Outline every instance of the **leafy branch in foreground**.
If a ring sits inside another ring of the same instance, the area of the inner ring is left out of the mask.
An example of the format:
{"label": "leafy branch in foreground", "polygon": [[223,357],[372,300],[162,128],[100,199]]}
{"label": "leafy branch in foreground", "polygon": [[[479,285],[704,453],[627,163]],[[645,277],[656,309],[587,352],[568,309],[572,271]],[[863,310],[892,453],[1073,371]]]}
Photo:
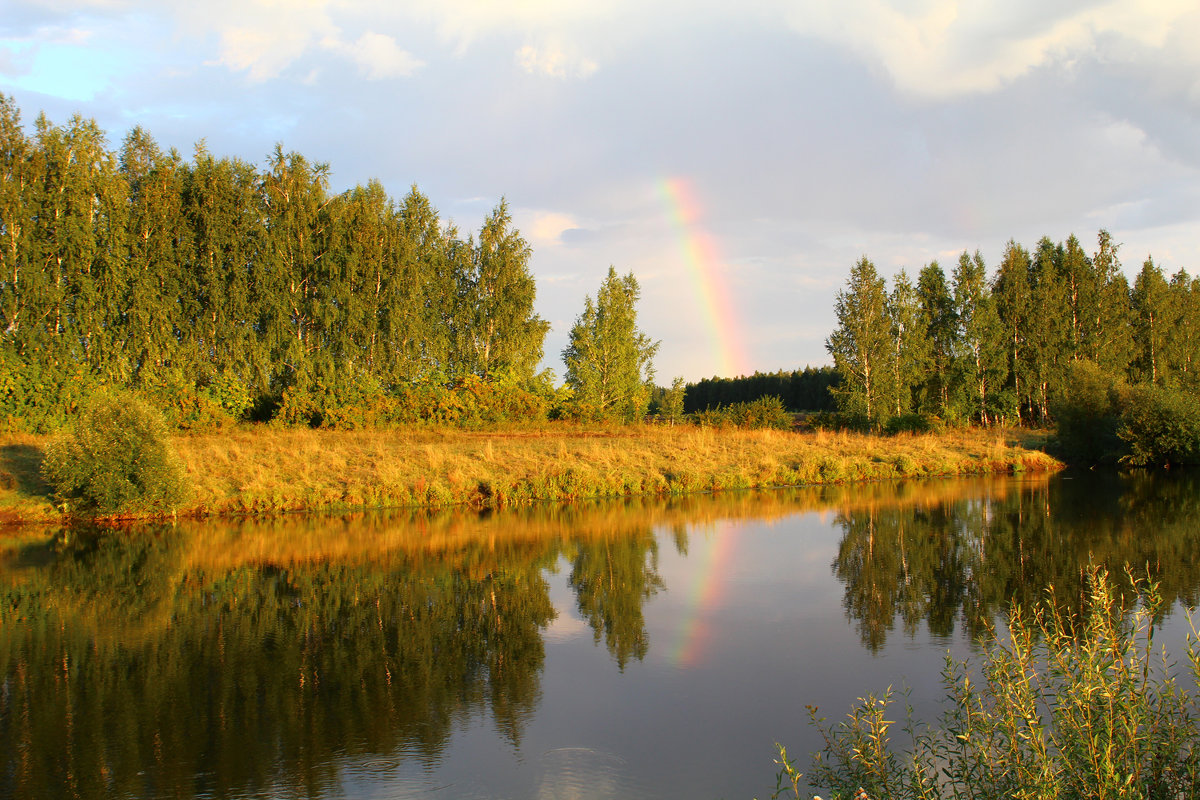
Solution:
{"label": "leafy branch in foreground", "polygon": [[[902,754],[893,747],[890,713],[897,699],[890,687],[882,696],[867,695],[842,723],[830,724],[809,710],[824,740],[823,752],[815,754],[808,781],[834,798],[887,798],[891,800],[956,798],[1194,798],[1200,790],[1200,729],[1196,694],[1180,684],[1164,649],[1154,649],[1154,622],[1164,607],[1155,582],[1133,581],[1140,601],[1132,612],[1124,613],[1105,570],[1094,568],[1089,576],[1089,611],[1084,619],[1073,619],[1049,598],[1027,613],[1014,608],[1006,634],[984,645],[984,658],[978,667],[948,658],[943,677],[948,702],[936,726],[916,724],[911,707],[906,704],[904,729],[911,744]],[[781,746],[777,796],[801,797],[799,774]],[[1200,678],[1200,645],[1193,625],[1186,652],[1193,681]]]}

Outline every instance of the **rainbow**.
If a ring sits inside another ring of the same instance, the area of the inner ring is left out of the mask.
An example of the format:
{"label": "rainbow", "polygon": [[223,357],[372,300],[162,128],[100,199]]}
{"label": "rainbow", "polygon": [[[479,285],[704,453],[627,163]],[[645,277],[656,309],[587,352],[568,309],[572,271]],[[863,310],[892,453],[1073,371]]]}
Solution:
{"label": "rainbow", "polygon": [[700,556],[700,562],[688,592],[676,645],[673,649],[671,659],[677,666],[688,667],[697,664],[704,653],[705,646],[710,636],[710,618],[713,611],[719,606],[725,585],[723,578],[728,574],[728,567],[735,551],[736,539],[732,523],[726,522],[716,524],[712,537],[707,537],[705,550]]}
{"label": "rainbow", "polygon": [[715,245],[699,223],[702,215],[690,182],[683,178],[662,178],[658,183],[658,191],[667,209],[671,224],[676,233],[687,270],[715,352],[721,377],[737,377],[746,373],[747,362],[741,340],[739,323],[722,270],[722,261]]}

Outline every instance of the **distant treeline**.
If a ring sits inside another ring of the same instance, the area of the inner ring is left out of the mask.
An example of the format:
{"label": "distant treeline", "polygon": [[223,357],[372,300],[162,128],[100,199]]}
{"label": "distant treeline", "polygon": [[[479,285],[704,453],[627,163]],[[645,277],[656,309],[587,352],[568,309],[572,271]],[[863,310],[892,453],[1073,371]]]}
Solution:
{"label": "distant treeline", "polygon": [[830,388],[839,385],[838,373],[831,367],[808,367],[801,370],[766,373],[757,372],[753,375],[734,378],[707,378],[687,386],[684,401],[684,413],[694,413],[738,403],[745,403],[772,396],[780,398],[788,411],[793,412],[832,410],[834,406]]}
{"label": "distant treeline", "polygon": [[985,424],[1047,424],[1072,403],[1073,386],[1087,383],[1097,371],[1113,386],[1141,384],[1194,396],[1200,385],[1200,282],[1182,269],[1168,278],[1149,256],[1131,286],[1122,271],[1117,244],[1103,229],[1090,256],[1074,235],[1061,244],[1044,237],[1031,251],[1010,240],[996,270],[990,277],[981,254],[963,252],[949,278],[936,261],[922,268],[914,283],[903,269],[894,276],[890,292],[871,261],[864,256],[854,267],[836,302],[837,326],[826,345],[843,380],[833,391],[841,412],[875,426],[912,416]]}
{"label": "distant treeline", "polygon": [[315,423],[329,409],[363,408],[387,395],[390,414],[459,415],[461,400],[436,391],[408,399],[405,392],[431,386],[446,388],[465,382],[484,404],[536,409],[544,383],[534,379],[548,325],[533,312],[535,285],[527,265],[532,251],[516,231],[503,201],[487,216],[477,234],[463,237],[415,187],[402,200],[394,201],[377,181],[336,195],[328,190],[328,168],[278,146],[261,169],[235,158],[215,157],[200,142],[189,162],[174,151],[163,152],[146,131],[134,127],[114,152],[96,123],[76,116],[60,127],[39,116],[28,136],[12,99],[0,95],[0,428],[54,428],[98,387],[127,388],[162,399],[182,416],[227,412],[237,417],[256,407],[259,414]]}

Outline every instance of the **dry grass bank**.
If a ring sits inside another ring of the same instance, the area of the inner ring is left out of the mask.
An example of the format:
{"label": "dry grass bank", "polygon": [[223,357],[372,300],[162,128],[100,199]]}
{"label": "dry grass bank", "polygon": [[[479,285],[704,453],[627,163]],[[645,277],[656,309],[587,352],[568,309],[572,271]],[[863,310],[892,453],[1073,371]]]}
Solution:
{"label": "dry grass bank", "polygon": [[[551,425],[544,429],[483,432],[420,429],[408,430],[337,431],[248,427],[174,440],[194,489],[181,513],[190,515],[390,506],[512,506],[534,501],[567,500],[649,494],[670,495],[744,488],[813,485],[913,477],[1055,470],[1062,464],[1035,448],[1041,443],[1029,432],[964,430],[934,435],[871,436],[846,433],[719,430],[686,426],[603,428]],[[56,513],[37,474],[44,438],[0,436],[0,519],[12,522],[56,519]]]}

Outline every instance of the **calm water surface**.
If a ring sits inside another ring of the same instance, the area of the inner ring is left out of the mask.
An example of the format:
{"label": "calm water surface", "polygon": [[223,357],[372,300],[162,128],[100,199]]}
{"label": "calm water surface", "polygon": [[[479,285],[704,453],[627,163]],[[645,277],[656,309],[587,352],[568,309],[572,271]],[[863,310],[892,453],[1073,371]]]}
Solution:
{"label": "calm water surface", "polygon": [[919,714],[934,715],[945,656],[971,657],[988,622],[1002,619],[1012,599],[1028,604],[1052,585],[1066,604],[1078,603],[1088,562],[1149,568],[1174,606],[1158,639],[1179,647],[1200,581],[1200,481],[1192,475],[1086,476],[869,485],[475,515],[391,513],[199,523],[97,534],[78,531],[0,538],[0,797],[31,798],[742,798],[770,796],[775,741],[802,755],[818,747],[804,707],[814,703],[829,717],[844,715],[856,696],[891,685],[910,687]]}

